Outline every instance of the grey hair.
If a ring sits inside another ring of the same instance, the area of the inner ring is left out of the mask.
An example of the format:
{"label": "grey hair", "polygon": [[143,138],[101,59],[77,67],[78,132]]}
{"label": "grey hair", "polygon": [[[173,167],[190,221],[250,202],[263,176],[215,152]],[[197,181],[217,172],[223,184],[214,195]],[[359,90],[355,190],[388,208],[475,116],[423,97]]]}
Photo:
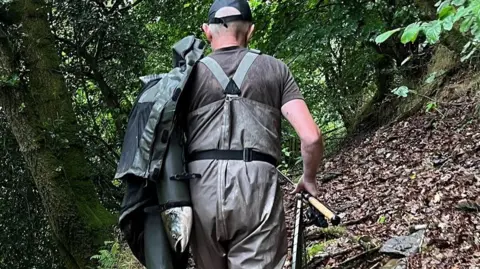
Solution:
{"label": "grey hair", "polygon": [[[227,23],[227,27],[221,24],[209,24],[209,27],[213,36],[216,37],[223,35],[230,35],[239,36],[246,35],[251,25],[251,22],[241,21],[234,21]],[[238,10],[232,7],[223,7],[216,12],[215,17],[223,17],[235,15],[239,15],[240,13]]]}
{"label": "grey hair", "polygon": [[226,25],[220,24],[209,24],[209,27],[212,34],[215,37],[221,36],[226,34],[231,35],[238,36],[247,34],[252,24],[250,22],[244,21],[233,21],[227,23],[227,27],[224,26]]}

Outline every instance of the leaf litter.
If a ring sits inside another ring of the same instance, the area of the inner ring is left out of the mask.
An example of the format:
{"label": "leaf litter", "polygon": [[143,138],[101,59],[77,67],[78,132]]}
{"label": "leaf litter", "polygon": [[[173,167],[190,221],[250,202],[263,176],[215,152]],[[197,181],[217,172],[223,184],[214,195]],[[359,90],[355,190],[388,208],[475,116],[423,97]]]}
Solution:
{"label": "leaf litter", "polygon": [[[319,198],[341,215],[343,223],[347,223],[345,232],[333,240],[311,235],[316,232],[320,233],[321,229],[316,227],[308,227],[309,237],[316,240],[307,240],[307,248],[329,240],[323,252],[309,258],[310,268],[446,268],[480,268],[480,124],[480,119],[475,114],[476,104],[472,98],[465,96],[442,106],[443,115],[432,113],[420,113],[393,125],[383,127],[361,141],[347,146],[338,154],[326,161],[319,176],[321,194]],[[409,236],[417,231],[418,227],[425,230],[417,252],[404,257],[378,251],[387,241]],[[293,239],[292,234],[294,219],[294,196],[289,194],[294,188],[287,183],[283,184],[289,241]],[[328,181],[320,180],[330,173],[334,173],[336,177]],[[290,243],[288,260],[292,259]],[[291,268],[288,261],[284,268]],[[363,239],[368,238],[368,245]]]}

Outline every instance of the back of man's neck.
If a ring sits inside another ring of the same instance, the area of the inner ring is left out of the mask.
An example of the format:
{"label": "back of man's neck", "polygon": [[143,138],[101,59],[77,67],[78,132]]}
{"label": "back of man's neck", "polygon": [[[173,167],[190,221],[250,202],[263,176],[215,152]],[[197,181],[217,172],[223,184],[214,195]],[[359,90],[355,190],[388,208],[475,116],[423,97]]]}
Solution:
{"label": "back of man's neck", "polygon": [[233,47],[239,47],[243,48],[247,47],[243,43],[236,40],[226,40],[228,41],[218,42],[212,42],[212,48],[214,51],[217,50],[224,48]]}

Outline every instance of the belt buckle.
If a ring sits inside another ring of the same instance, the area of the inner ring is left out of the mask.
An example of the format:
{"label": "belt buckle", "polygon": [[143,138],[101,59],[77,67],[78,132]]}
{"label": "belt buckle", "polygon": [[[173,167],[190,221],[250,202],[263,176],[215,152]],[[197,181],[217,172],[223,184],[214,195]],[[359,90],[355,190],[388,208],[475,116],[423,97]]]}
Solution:
{"label": "belt buckle", "polygon": [[243,159],[245,162],[249,162],[253,161],[253,149],[251,148],[244,148],[243,151]]}

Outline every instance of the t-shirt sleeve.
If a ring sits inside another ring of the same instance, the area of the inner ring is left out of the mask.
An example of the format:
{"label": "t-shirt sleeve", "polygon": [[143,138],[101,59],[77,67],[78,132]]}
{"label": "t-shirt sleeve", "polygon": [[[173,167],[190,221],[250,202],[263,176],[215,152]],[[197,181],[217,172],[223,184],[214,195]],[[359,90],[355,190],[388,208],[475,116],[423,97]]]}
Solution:
{"label": "t-shirt sleeve", "polygon": [[288,102],[295,99],[300,99],[304,100],[304,98],[299,88],[299,87],[294,78],[293,75],[287,65],[282,62],[281,64],[282,66],[283,87],[282,89],[281,104],[282,106]]}

